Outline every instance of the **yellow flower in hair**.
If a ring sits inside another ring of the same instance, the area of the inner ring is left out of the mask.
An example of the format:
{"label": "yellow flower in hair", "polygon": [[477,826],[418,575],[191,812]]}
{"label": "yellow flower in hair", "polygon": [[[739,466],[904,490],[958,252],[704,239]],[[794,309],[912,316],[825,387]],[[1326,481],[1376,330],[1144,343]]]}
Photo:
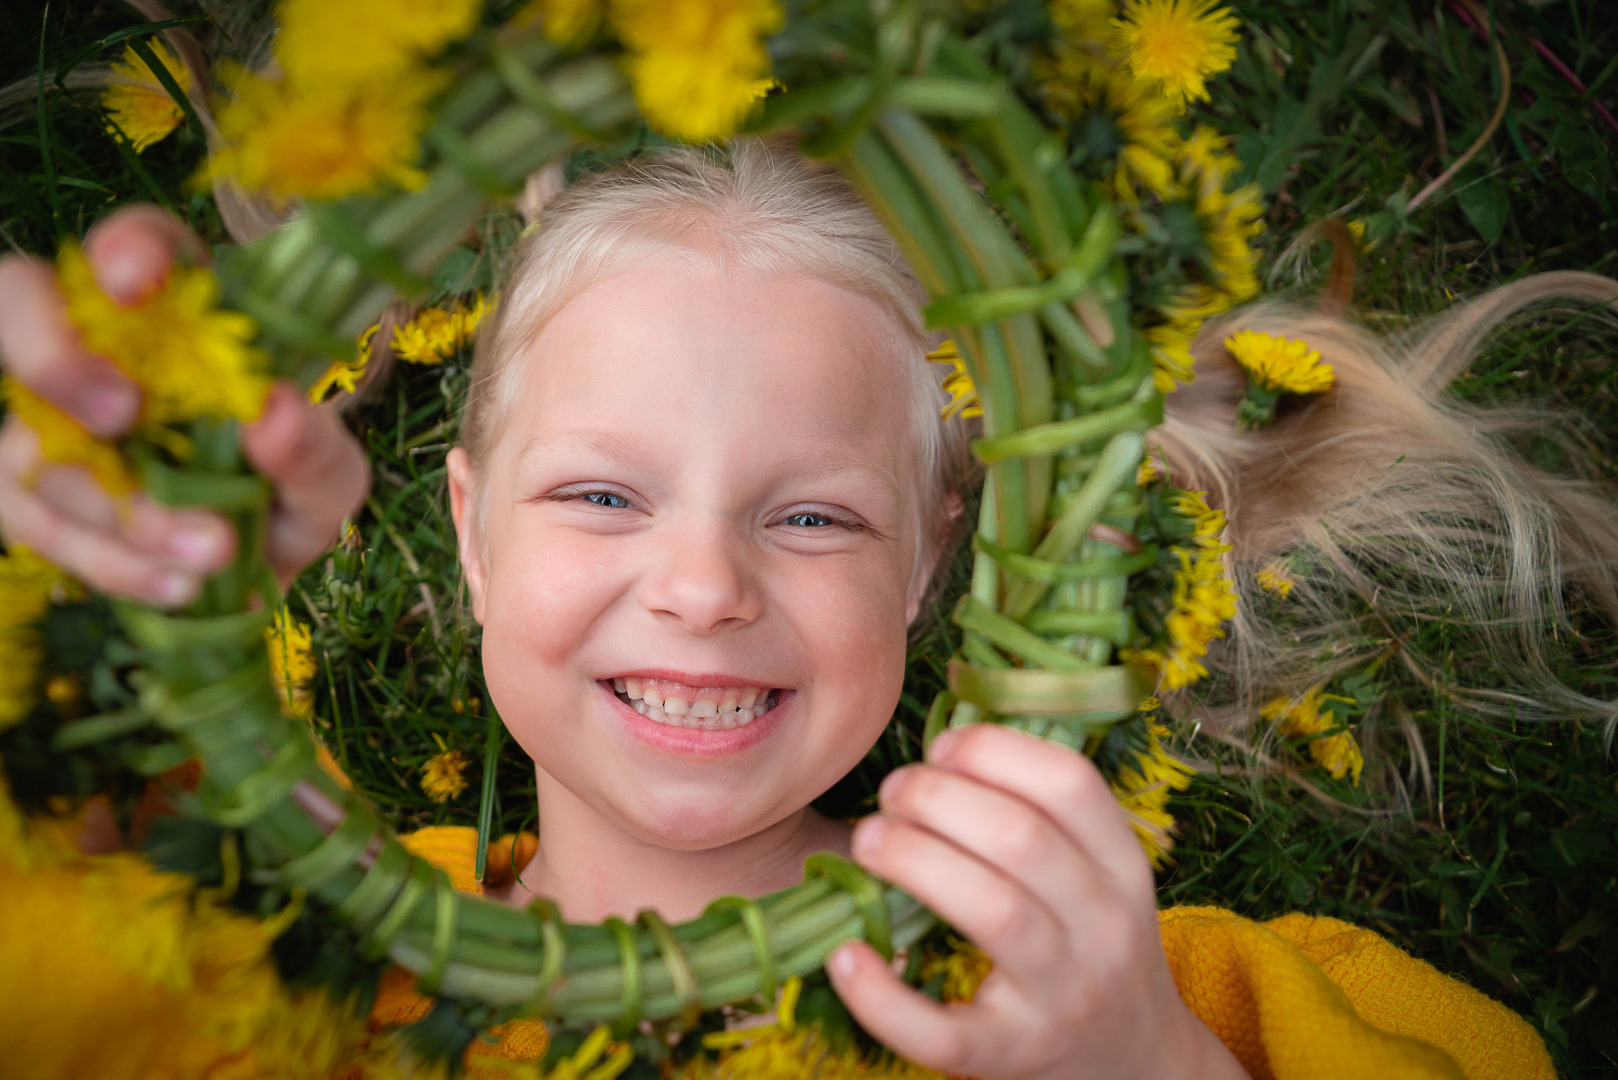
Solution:
{"label": "yellow flower in hair", "polygon": [[660,132],[690,142],[716,141],[733,135],[754,105],[775,83],[769,74],[770,60],[763,39],[780,26],[784,15],[776,0],[611,0],[611,19],[629,53],[627,65],[635,95],[648,122]]}
{"label": "yellow flower in hair", "polygon": [[[126,45],[121,59],[111,65],[111,75],[100,102],[110,116],[109,131],[116,127],[138,152],[161,140],[177,128],[184,118],[184,110],[162,84],[144,58],[130,45]],[[148,38],[149,48],[183,93],[191,88],[190,72],[157,37]]]}
{"label": "yellow flower in hair", "polygon": [[0,730],[13,726],[27,717],[38,700],[41,665],[44,659],[44,648],[38,625],[48,609],[52,591],[63,583],[65,577],[60,570],[22,545],[13,545],[0,559]]}
{"label": "yellow flower in hair", "polygon": [[0,382],[7,410],[30,428],[38,437],[40,455],[44,460],[65,465],[82,465],[110,495],[119,496],[132,492],[138,485],[117,448],[90,435],[77,421],[13,378],[6,376]]}
{"label": "yellow flower in hair", "polygon": [[1249,374],[1249,390],[1238,408],[1238,420],[1245,429],[1260,428],[1273,421],[1280,396],[1284,394],[1310,394],[1323,392],[1334,386],[1334,372],[1330,364],[1323,361],[1320,353],[1309,348],[1306,342],[1244,329],[1232,335],[1224,341],[1227,351]]}
{"label": "yellow flower in hair", "polygon": [[408,323],[394,328],[391,344],[399,358],[408,362],[425,365],[435,365],[450,357],[471,341],[489,307],[481,295],[470,309],[428,307]]}
{"label": "yellow flower in hair", "polygon": [[1234,62],[1237,20],[1228,8],[1214,8],[1215,0],[1135,0],[1126,7],[1122,18],[1113,21],[1114,47],[1125,54],[1128,67],[1135,76],[1159,85],[1165,95],[1177,104],[1207,99],[1206,79],[1227,69]]}
{"label": "yellow flower in hair", "polygon": [[356,338],[355,354],[352,358],[333,360],[325,371],[307,391],[307,397],[312,402],[319,404],[334,390],[350,393],[355,392],[367,369],[373,339],[380,328],[380,324],[374,324]]}
{"label": "yellow flower in hair", "polygon": [[[1324,684],[1317,684],[1296,701],[1286,697],[1276,698],[1262,707],[1261,714],[1264,719],[1275,722],[1278,733],[1291,738],[1305,738],[1329,731],[1336,723],[1328,711],[1324,716],[1320,708],[1326,701],[1351,702],[1349,698],[1324,693]],[[1337,780],[1351,774],[1352,783],[1357,786],[1364,764],[1363,755],[1350,729],[1331,735],[1313,739],[1308,743],[1311,757]]]}
{"label": "yellow flower in hair", "polygon": [[271,382],[263,372],[264,358],[251,344],[257,329],[251,317],[217,307],[218,285],[212,271],[205,267],[175,266],[155,292],[126,307],[103,294],[79,245],[69,240],[58,252],[58,277],[69,317],[88,351],[110,358],[143,389],[143,423],[174,424],[206,416],[250,421],[258,418]]}
{"label": "yellow flower in hair", "polygon": [[955,342],[948,338],[936,349],[926,355],[927,361],[952,364],[952,371],[943,380],[942,389],[950,395],[951,400],[941,409],[941,415],[945,420],[957,415],[963,418],[981,416],[983,413],[976,389]]}
{"label": "yellow flower in hair", "polygon": [[460,796],[468,785],[465,774],[469,765],[468,758],[459,750],[446,750],[439,738],[440,753],[428,759],[422,768],[423,777],[421,783],[422,789],[433,801],[441,803]]}
{"label": "yellow flower in hair", "polygon": [[1323,363],[1320,352],[1309,348],[1306,342],[1244,329],[1225,339],[1225,347],[1249,374],[1251,378],[1267,388],[1287,393],[1308,394],[1323,392],[1334,384],[1334,373],[1330,363]]}
{"label": "yellow flower in hair", "polygon": [[1265,590],[1286,599],[1296,585],[1296,581],[1286,570],[1280,562],[1274,562],[1260,569],[1255,576],[1257,583]]}
{"label": "yellow flower in hair", "polygon": [[282,201],[298,198],[330,200],[371,191],[388,182],[409,191],[425,185],[426,175],[418,166],[421,133],[429,122],[428,103],[445,85],[445,75],[435,71],[410,69],[389,77],[352,85],[333,84],[305,87],[288,77],[274,79],[239,71],[226,78],[234,96],[219,114],[219,126],[227,145],[210,157],[204,174],[208,181],[227,180]]}

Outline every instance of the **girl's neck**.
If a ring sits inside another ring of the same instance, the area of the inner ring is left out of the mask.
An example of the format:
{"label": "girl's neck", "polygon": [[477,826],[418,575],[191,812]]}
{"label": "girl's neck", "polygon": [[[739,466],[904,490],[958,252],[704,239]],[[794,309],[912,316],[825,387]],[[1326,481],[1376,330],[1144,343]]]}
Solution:
{"label": "girl's neck", "polygon": [[702,850],[676,850],[649,843],[622,830],[541,771],[538,777],[539,808],[539,851],[515,883],[492,895],[511,904],[525,904],[537,895],[556,901],[565,919],[574,922],[595,922],[611,914],[628,918],[649,907],[671,923],[693,918],[716,897],[729,894],[758,897],[801,882],[804,857],[827,849],[848,856],[850,827],[828,820],[808,806],[758,833],[719,847]]}

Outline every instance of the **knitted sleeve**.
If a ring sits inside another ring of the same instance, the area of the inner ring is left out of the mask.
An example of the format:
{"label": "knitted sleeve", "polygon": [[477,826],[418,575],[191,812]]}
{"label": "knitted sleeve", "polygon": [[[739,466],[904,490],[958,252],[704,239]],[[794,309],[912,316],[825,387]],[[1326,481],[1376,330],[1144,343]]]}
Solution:
{"label": "knitted sleeve", "polygon": [[1160,930],[1173,975],[1186,1004],[1227,1045],[1255,1080],[1350,1080],[1555,1080],[1555,1071],[1537,1033],[1511,1010],[1399,949],[1375,933],[1332,919],[1293,914],[1260,924],[1219,908],[1179,907],[1160,912]]}

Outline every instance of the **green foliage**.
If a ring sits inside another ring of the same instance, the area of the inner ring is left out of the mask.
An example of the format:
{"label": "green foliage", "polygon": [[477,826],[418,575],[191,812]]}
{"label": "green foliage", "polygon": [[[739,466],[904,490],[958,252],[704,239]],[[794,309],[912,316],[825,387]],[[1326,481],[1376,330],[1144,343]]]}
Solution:
{"label": "green foliage", "polygon": [[[1335,718],[1355,725],[1371,766],[1360,789],[1322,774],[1302,746],[1266,745],[1271,764],[1198,733],[1181,733],[1182,748],[1217,766],[1173,804],[1182,831],[1175,864],[1162,874],[1164,903],[1218,903],[1259,918],[1299,908],[1364,924],[1521,1011],[1541,1030],[1567,1076],[1609,1075],[1618,1065],[1618,798],[1606,733],[1571,723],[1537,726],[1483,722],[1450,691],[1456,686],[1511,686],[1512,673],[1479,670],[1476,658],[1447,646],[1453,627],[1423,627],[1422,649],[1450,659],[1435,685],[1420,683],[1396,662],[1331,688],[1356,702]],[[1332,214],[1363,221],[1374,244],[1361,267],[1359,301],[1371,323],[1394,331],[1488,285],[1547,268],[1615,271],[1613,133],[1588,105],[1618,96],[1618,24],[1599,0],[1494,2],[1514,84],[1503,126],[1452,184],[1409,213],[1406,204],[1482,133],[1501,92],[1494,52],[1445,5],[1393,0],[1237,0],[1245,31],[1236,69],[1216,82],[1200,117],[1234,135],[1247,171],[1274,199],[1268,242],[1275,253],[1306,223]],[[405,366],[349,414],[376,470],[354,539],[300,577],[289,596],[291,611],[314,628],[316,725],[349,776],[405,830],[435,822],[476,825],[490,709],[450,527],[444,461],[467,380],[465,354],[436,367]],[[226,240],[211,198],[186,186],[204,150],[192,123],[139,156],[105,132],[96,92],[73,76],[116,58],[132,12],[112,4],[58,5],[45,22],[0,37],[8,95],[0,106],[0,233],[11,247],[44,254],[126,201],[168,204],[213,244]],[[1590,420],[1584,453],[1547,441],[1523,447],[1540,465],[1618,479],[1618,467],[1598,433],[1618,431],[1618,337],[1591,316],[1524,319],[1502,334],[1456,388],[1477,401],[1549,400],[1575,406]],[[915,640],[896,721],[862,764],[819,802],[838,817],[868,812],[879,777],[920,755],[920,732],[956,637],[947,615],[965,581],[963,556],[954,567],[955,585]],[[1618,692],[1613,628],[1590,625],[1564,638],[1557,670],[1567,684],[1609,699]],[[510,740],[497,755],[493,833],[533,827],[534,767]],[[79,664],[73,646],[108,622],[90,605],[50,632],[52,662],[83,677],[97,707],[118,707],[112,683]],[[420,791],[420,768],[442,741],[472,762],[465,793],[440,805]],[[495,243],[482,242],[455,256],[433,283],[444,294],[489,287]],[[1043,30],[1039,5],[1018,1],[999,14],[1008,43]],[[9,735],[8,767],[33,751],[45,761],[51,733],[25,724]],[[38,775],[33,800],[97,789],[95,777]],[[296,931],[285,938],[283,965],[322,981],[343,982],[300,954]],[[212,838],[154,837],[172,856],[218,857]],[[194,28],[220,49],[245,46],[239,20],[228,37],[210,24]],[[1589,88],[1573,89],[1529,38],[1566,63]],[[1382,691],[1409,716],[1404,726],[1371,702]],[[464,1025],[446,1014],[446,1036],[453,1044]],[[138,792],[118,794],[125,813]]]}

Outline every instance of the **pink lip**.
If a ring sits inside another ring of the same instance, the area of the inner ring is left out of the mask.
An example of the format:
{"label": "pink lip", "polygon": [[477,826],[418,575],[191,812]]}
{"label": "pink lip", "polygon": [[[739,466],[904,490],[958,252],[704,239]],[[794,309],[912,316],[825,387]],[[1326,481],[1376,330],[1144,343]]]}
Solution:
{"label": "pink lip", "polygon": [[763,689],[774,688],[774,684],[761,682],[755,679],[723,673],[696,673],[682,672],[671,669],[638,669],[634,671],[620,672],[605,678],[609,682],[615,678],[659,679],[679,683],[692,688],[707,687],[757,687]]}
{"label": "pink lip", "polygon": [[[672,754],[717,757],[738,753],[757,745],[771,734],[795,702],[796,694],[791,691],[777,691],[777,705],[763,716],[742,727],[727,730],[704,730],[663,724],[647,719],[617,697],[610,678],[597,683],[629,733],[653,748]],[[671,674],[639,672],[616,677],[657,678],[676,678]],[[764,685],[749,681],[695,683],[695,685]],[[708,680],[714,676],[701,676]]]}

